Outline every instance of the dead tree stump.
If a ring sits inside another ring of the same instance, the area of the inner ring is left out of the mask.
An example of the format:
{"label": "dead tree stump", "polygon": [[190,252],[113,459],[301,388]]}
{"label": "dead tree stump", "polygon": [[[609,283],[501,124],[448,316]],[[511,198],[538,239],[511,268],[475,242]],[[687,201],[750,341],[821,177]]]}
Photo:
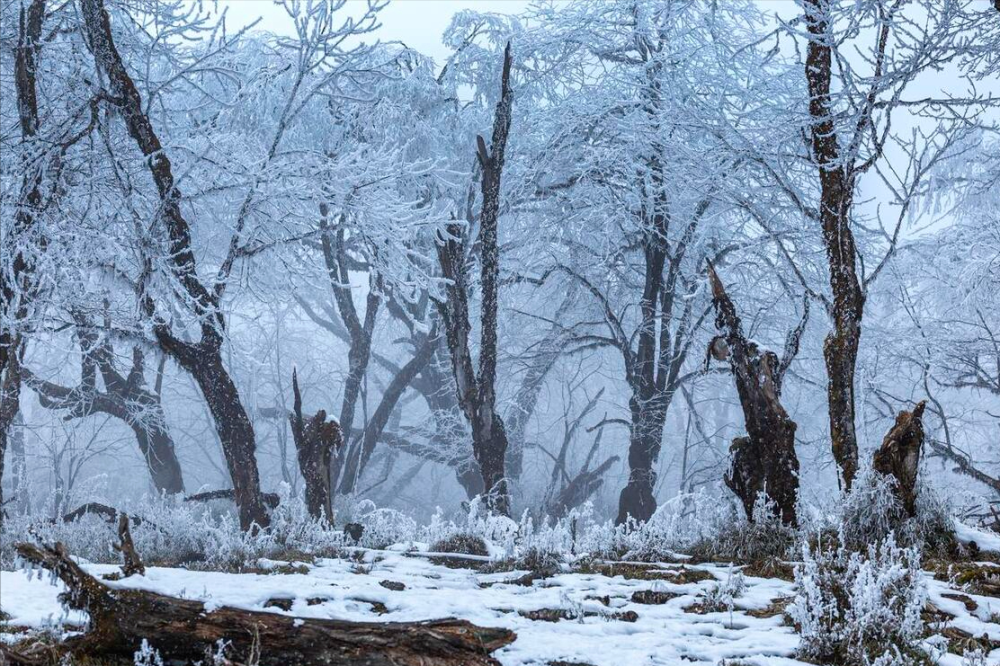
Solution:
{"label": "dead tree stump", "polygon": [[873,469],[879,473],[893,477],[896,481],[895,490],[905,511],[910,518],[916,514],[916,483],[924,435],[922,417],[926,402],[921,400],[912,411],[900,411],[894,424],[885,437],[881,446],[874,454]]}
{"label": "dead tree stump", "polygon": [[[753,518],[753,507],[760,493],[765,493],[776,505],[776,512],[785,524],[797,525],[796,502],[799,485],[799,465],[794,446],[796,423],[789,418],[780,401],[781,381],[785,362],[780,362],[773,352],[760,350],[744,337],[735,307],[713,267],[709,263],[708,272],[713,293],[713,303],[717,313],[716,324],[728,350],[727,357],[731,367],[743,412],[748,435],[734,439],[730,448],[731,466],[724,479],[727,486],[739,497],[749,520]],[[717,338],[712,345],[721,348]]]}
{"label": "dead tree stump", "polygon": [[293,411],[289,416],[300,469],[305,482],[306,505],[311,516],[333,522],[331,482],[331,468],[334,452],[342,446],[344,442],[340,425],[336,420],[327,420],[326,410],[320,410],[307,420],[303,417],[301,396],[297,380],[297,373],[293,368]]}
{"label": "dead tree stump", "polygon": [[120,540],[120,544],[115,548],[122,553],[123,559],[122,573],[125,578],[134,574],[145,575],[145,568],[140,556],[135,546],[130,532],[128,515],[122,512],[119,517],[118,532]]}
{"label": "dead tree stump", "polygon": [[176,598],[143,590],[111,588],[83,571],[69,556],[63,544],[45,548],[23,542],[15,547],[23,559],[53,572],[69,587],[66,599],[72,608],[87,611],[91,619],[87,633],[69,638],[59,645],[60,652],[97,659],[122,658],[131,660],[145,638],[167,661],[198,662],[217,649],[220,641],[228,645],[225,657],[235,663],[257,663],[263,666],[428,666],[499,666],[490,653],[512,642],[517,636],[507,629],[479,627],[463,620],[447,619],[420,622],[374,623],[298,618],[266,612],[223,607],[207,610],[202,602]]}

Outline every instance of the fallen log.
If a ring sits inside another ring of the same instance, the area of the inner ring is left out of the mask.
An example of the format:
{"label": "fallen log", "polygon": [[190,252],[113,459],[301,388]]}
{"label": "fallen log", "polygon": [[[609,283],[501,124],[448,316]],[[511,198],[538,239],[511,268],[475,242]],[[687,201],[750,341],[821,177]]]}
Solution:
{"label": "fallen log", "polygon": [[[222,489],[193,494],[184,498],[184,502],[204,502],[222,499],[225,499],[234,501],[234,489]],[[280,502],[280,498],[278,494],[265,492],[261,494],[264,503],[267,507],[272,509],[277,507]]]}
{"label": "fallen log", "polygon": [[61,543],[52,547],[21,543],[15,548],[22,559],[55,573],[69,589],[65,597],[70,607],[90,613],[88,632],[66,639],[58,648],[77,657],[131,659],[145,639],[168,661],[199,661],[217,650],[220,644],[227,645],[225,656],[229,662],[275,666],[294,664],[298,666],[483,666],[500,664],[489,653],[513,642],[517,635],[506,629],[481,627],[453,618],[421,622],[375,623],[299,618],[266,612],[224,607],[208,610],[201,601],[182,599],[142,590],[111,588],[81,569]]}
{"label": "fallen log", "polygon": [[[110,506],[95,502],[89,502],[64,515],[62,519],[65,522],[73,522],[80,519],[85,515],[96,515],[104,518],[107,522],[112,523],[118,520],[120,515],[127,515],[115,508]],[[131,522],[137,526],[144,522],[140,516],[129,515]]]}

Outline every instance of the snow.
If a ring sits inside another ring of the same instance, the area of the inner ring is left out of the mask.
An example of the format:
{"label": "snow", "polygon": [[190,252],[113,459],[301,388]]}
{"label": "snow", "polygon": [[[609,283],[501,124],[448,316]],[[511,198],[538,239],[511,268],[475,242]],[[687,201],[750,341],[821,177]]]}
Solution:
{"label": "snow", "polygon": [[955,521],[955,534],[959,541],[966,543],[975,542],[981,550],[1000,553],[1000,534],[993,532],[989,532]]}
{"label": "snow", "polygon": [[[734,600],[734,611],[699,614],[684,611],[700,595],[727,580],[731,569],[722,565],[684,565],[709,572],[713,579],[686,584],[566,572],[524,586],[510,583],[526,571],[481,574],[471,569],[447,567],[399,549],[380,551],[364,550],[357,559],[321,559],[312,564],[292,563],[306,567],[308,573],[243,574],[149,567],[145,576],[133,576],[107,585],[148,590],[204,602],[207,611],[224,605],[307,618],[332,618],[360,621],[411,621],[455,616],[483,625],[507,627],[517,632],[517,641],[494,654],[506,666],[541,664],[554,660],[576,661],[597,666],[692,664],[716,665],[723,659],[751,659],[758,666],[787,666],[804,663],[792,658],[799,639],[780,614],[769,618],[752,617],[744,611],[767,608],[776,598],[792,596],[794,584],[781,580],[746,577],[746,591]],[[64,614],[56,598],[62,586],[48,575],[21,571],[0,571],[0,605],[11,617],[10,624],[42,629],[62,620],[79,624],[86,619],[81,613]],[[945,583],[929,580],[930,598],[941,609],[956,615],[954,625],[975,634],[1000,638],[1000,625],[988,622],[992,612],[1000,611],[998,600],[972,595],[982,610],[970,615],[962,603],[942,596],[949,589]],[[526,619],[517,612],[552,608],[571,609],[587,614],[581,619],[548,622]],[[660,606],[632,603],[632,592],[654,589],[679,594]],[[94,576],[117,571],[117,566],[81,563]],[[264,606],[269,598],[293,599],[290,611]],[[612,613],[630,610],[639,614],[634,624],[609,617]],[[383,580],[403,583],[406,589],[396,592],[380,585]],[[369,601],[384,604],[388,612],[379,616]],[[595,597],[610,596],[609,608]],[[992,663],[1000,663],[1000,651],[995,651]],[[679,564],[657,566],[676,570]],[[941,664],[961,664],[947,659]]]}

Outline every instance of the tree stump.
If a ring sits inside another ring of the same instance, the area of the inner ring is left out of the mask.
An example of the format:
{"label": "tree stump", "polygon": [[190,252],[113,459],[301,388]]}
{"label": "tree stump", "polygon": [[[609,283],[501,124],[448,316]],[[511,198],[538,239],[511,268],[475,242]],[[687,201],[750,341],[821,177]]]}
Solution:
{"label": "tree stump", "polygon": [[331,468],[334,451],[342,447],[344,442],[340,424],[335,420],[327,420],[326,410],[320,410],[308,419],[303,418],[301,395],[298,384],[296,372],[293,368],[293,411],[289,416],[300,469],[305,482],[306,505],[310,515],[314,518],[320,518],[332,523],[333,518],[331,482]]}
{"label": "tree stump", "polygon": [[926,402],[921,400],[912,411],[900,411],[894,424],[885,437],[881,446],[874,454],[873,469],[882,474],[892,476],[896,481],[896,492],[907,515],[913,517],[916,512],[916,483],[924,434],[922,418]]}
{"label": "tree stump", "polygon": [[[780,362],[773,352],[763,351],[745,338],[735,307],[713,267],[709,263],[708,270],[716,313],[716,326],[722,333],[743,412],[748,436],[735,438],[730,448],[731,466],[724,479],[725,483],[740,499],[748,518],[753,520],[753,507],[759,495],[764,492],[776,505],[776,512],[785,524],[797,525],[796,505],[799,483],[798,475],[799,465],[794,446],[796,423],[791,420],[780,401],[782,369],[786,364]],[[717,338],[711,345],[721,348]]]}

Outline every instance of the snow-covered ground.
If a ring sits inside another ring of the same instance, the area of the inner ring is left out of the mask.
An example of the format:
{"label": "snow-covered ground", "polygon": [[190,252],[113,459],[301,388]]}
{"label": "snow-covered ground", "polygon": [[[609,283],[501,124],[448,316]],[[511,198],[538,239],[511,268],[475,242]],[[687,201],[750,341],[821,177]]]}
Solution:
{"label": "snow-covered ground", "polygon": [[[732,571],[725,566],[701,565],[685,567],[711,574],[709,579],[686,583],[586,573],[564,573],[523,585],[512,582],[526,572],[481,573],[467,568],[449,568],[414,553],[395,551],[363,551],[359,559],[325,559],[302,565],[304,573],[236,574],[150,567],[146,574],[108,585],[146,589],[205,602],[208,609],[224,605],[304,617],[373,621],[410,621],[455,616],[483,625],[505,627],[516,631],[518,640],[494,655],[507,666],[565,661],[605,666],[652,664],[713,664],[732,659],[762,665],[802,664],[792,657],[799,641],[793,629],[784,623],[781,613],[747,613],[767,609],[774,601],[794,595],[794,584],[781,580],[746,577],[746,591],[733,601],[733,610],[701,614],[691,607],[710,589],[727,581]],[[42,628],[64,621],[79,625],[86,619],[81,613],[64,614],[56,598],[61,586],[46,573],[29,575],[25,570],[0,572],[0,607],[11,616],[7,625]],[[1000,599],[971,595],[977,610],[968,611],[964,602],[941,595],[952,593],[944,582],[929,581],[930,599],[938,608],[956,617],[952,625],[979,636],[1000,640],[1000,625],[993,622],[1000,613]],[[526,618],[518,612],[565,608],[574,618],[552,622]],[[677,594],[661,605],[632,602],[632,594],[646,589]],[[118,571],[116,566],[84,563],[84,568],[96,575]],[[664,564],[655,567],[668,579],[682,569],[682,565]],[[938,662],[945,666],[961,666],[962,658],[948,654]],[[1000,650],[995,650],[987,663],[1000,663]],[[287,611],[267,602],[284,598]],[[620,616],[631,610],[638,616],[630,622]],[[402,583],[406,589],[392,590],[385,583]]]}

